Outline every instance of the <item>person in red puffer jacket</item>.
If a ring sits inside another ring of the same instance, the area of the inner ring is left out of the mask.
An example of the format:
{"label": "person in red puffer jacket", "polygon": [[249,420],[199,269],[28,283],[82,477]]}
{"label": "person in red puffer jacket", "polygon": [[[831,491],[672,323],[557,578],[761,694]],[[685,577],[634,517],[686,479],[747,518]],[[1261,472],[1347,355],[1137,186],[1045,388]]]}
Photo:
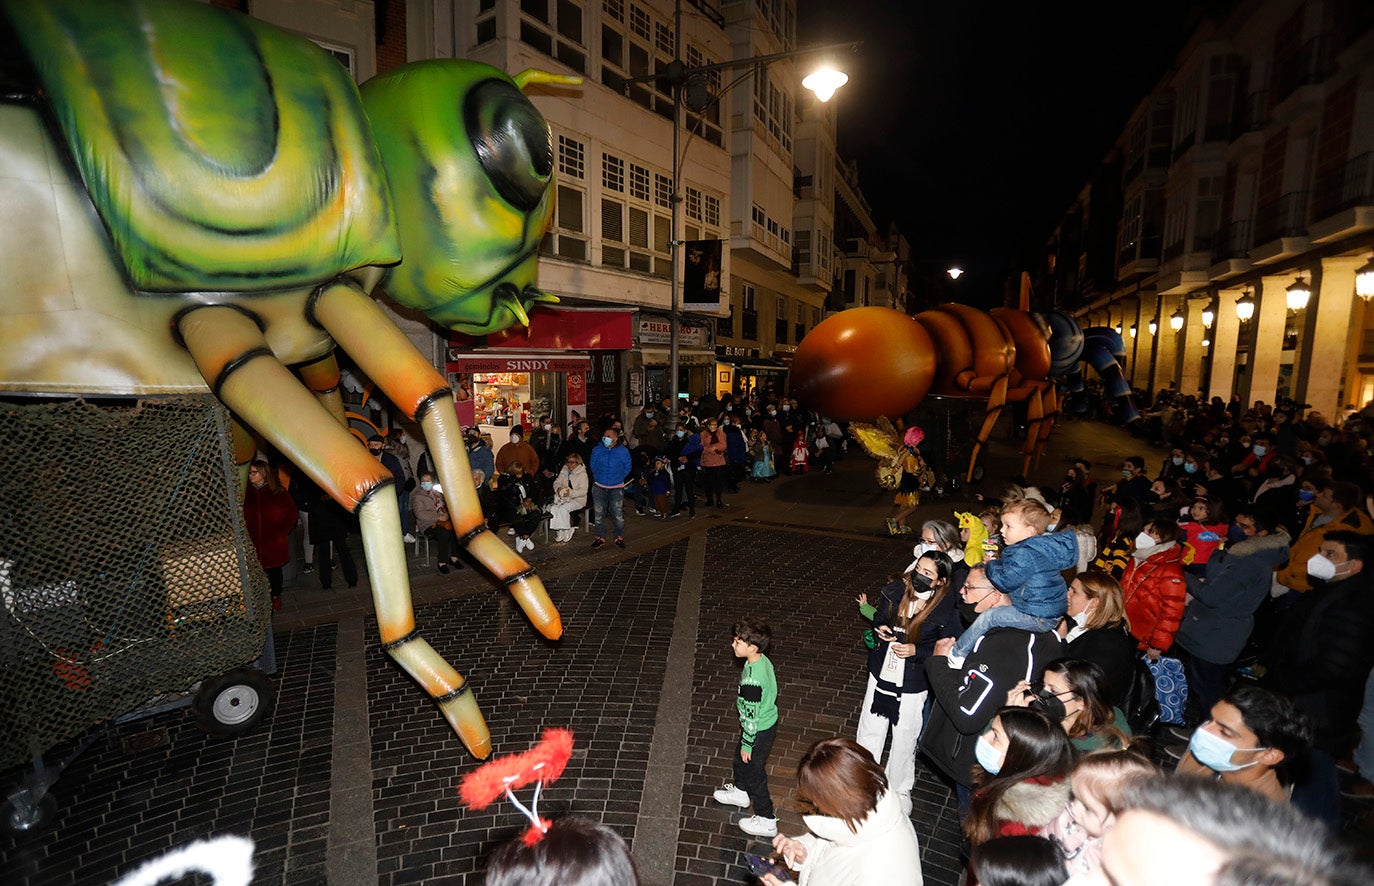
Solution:
{"label": "person in red puffer jacket", "polygon": [[282,486],[276,473],[264,459],[256,459],[250,464],[244,502],[244,514],[247,531],[253,543],[260,563],[267,575],[271,589],[273,610],[280,610],[283,585],[283,566],[289,561],[289,538],[298,520],[298,512],[294,500]]}
{"label": "person in red puffer jacket", "polygon": [[1156,660],[1171,647],[1182,620],[1186,604],[1186,587],[1183,562],[1183,547],[1179,544],[1180,532],[1177,522],[1167,518],[1156,518],[1148,523],[1137,537],[1135,547],[1121,582],[1131,632],[1151,660]]}

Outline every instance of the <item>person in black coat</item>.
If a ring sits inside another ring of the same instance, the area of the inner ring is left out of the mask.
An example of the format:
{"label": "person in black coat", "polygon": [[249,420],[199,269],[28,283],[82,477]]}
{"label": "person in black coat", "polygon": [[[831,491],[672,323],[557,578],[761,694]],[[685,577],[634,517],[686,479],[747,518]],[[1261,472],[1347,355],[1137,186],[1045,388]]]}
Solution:
{"label": "person in black coat", "polygon": [[307,504],[309,515],[309,538],[315,547],[314,560],[321,587],[329,590],[332,584],[333,564],[336,558],[349,588],[357,586],[359,574],[348,544],[349,531],[355,518],[303,473],[298,473],[292,480],[292,493]]}
{"label": "person in black coat", "polygon": [[[925,666],[932,703],[918,748],[930,762],[956,782],[961,816],[965,815],[972,795],[976,742],[997,713],[1006,703],[1008,691],[1024,679],[1038,680],[1047,663],[1063,656],[1063,644],[1055,632],[1034,633],[1014,628],[997,628],[983,635],[961,666],[953,667],[948,655],[955,642],[953,637],[938,641]],[[1000,606],[1012,606],[1009,596],[996,590],[980,564],[972,567],[961,591],[961,616],[966,609],[972,615]]]}
{"label": "person in black coat", "polygon": [[1102,570],[1087,570],[1074,578],[1068,589],[1068,610],[1057,630],[1065,642],[1064,657],[1093,662],[1101,668],[1107,680],[1106,700],[1110,705],[1123,708],[1138,657],[1137,642],[1128,631],[1122,588],[1115,578]]}

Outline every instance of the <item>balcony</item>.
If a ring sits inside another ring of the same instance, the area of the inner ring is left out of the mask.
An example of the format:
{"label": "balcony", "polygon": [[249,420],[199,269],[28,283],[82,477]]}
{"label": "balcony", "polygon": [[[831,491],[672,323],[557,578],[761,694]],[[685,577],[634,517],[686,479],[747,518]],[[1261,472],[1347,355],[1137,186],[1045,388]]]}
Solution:
{"label": "balcony", "polygon": [[1374,206],[1374,152],[1367,152],[1354,158],[1335,171],[1323,177],[1315,183],[1312,218],[1317,221],[1349,209],[1360,206]]}
{"label": "balcony", "polygon": [[1166,263],[1178,258],[1184,253],[1184,240],[1181,238],[1163,249],[1161,260]]}
{"label": "balcony", "polygon": [[1284,238],[1301,237],[1306,235],[1306,213],[1308,193],[1304,191],[1295,191],[1284,195],[1277,200],[1258,209],[1255,220],[1254,245],[1263,244]]}
{"label": "balcony", "polygon": [[729,314],[723,317],[716,318],[716,324],[717,328],[716,333],[718,339],[730,338],[734,338],[734,312],[732,308]]}
{"label": "balcony", "polygon": [[758,314],[756,310],[746,309],[742,311],[741,326],[741,338],[751,341],[758,341]]}
{"label": "balcony", "polygon": [[1328,35],[1319,35],[1301,46],[1298,50],[1277,61],[1273,77],[1274,94],[1273,105],[1281,103],[1301,87],[1319,84],[1329,77],[1333,70],[1332,53],[1334,42]]}
{"label": "balcony", "polygon": [[1162,251],[1161,247],[1162,239],[1157,233],[1138,237],[1125,245],[1118,253],[1118,275],[1127,275],[1155,270]]}
{"label": "balcony", "polygon": [[1251,247],[1250,220],[1235,221],[1219,230],[1215,236],[1212,257],[1214,264],[1236,259],[1248,259],[1248,254]]}

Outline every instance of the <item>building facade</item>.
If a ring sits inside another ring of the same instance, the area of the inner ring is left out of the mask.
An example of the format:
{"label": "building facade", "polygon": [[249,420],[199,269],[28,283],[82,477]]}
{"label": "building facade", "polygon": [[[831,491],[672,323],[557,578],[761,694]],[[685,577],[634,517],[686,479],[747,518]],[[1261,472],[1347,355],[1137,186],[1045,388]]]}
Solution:
{"label": "building facade", "polygon": [[1374,6],[1354,1],[1253,0],[1232,4],[1227,14],[1201,22],[1155,89],[1140,101],[1113,149],[1066,213],[1037,272],[1037,289],[1088,326],[1118,327],[1127,346],[1127,376],[1135,387],[1151,392],[1173,385],[1182,393],[1254,402],[1292,398],[1334,418],[1346,404],[1362,405],[1374,397],[1374,313],[1356,293],[1356,274],[1374,257]]}
{"label": "building facade", "polygon": [[[679,315],[677,334],[680,396],[784,388],[790,356],[806,333],[823,319],[841,260],[835,228],[837,192],[863,206],[856,178],[836,161],[835,102],[821,103],[800,85],[806,59],[715,69],[686,83],[674,180],[674,101],[667,79],[656,79],[677,58],[693,69],[795,50],[797,0],[404,0],[214,0],[310,37],[335,54],[360,82],[401,62],[437,58],[472,58],[511,73],[531,68],[583,77],[580,87],[533,86],[527,93],[552,128],[556,185],[552,225],[542,247],[539,286],[560,299],[559,306],[535,308],[532,334],[474,338],[445,334],[417,321],[397,317],[416,344],[450,375],[458,392],[487,389],[467,369],[542,360],[563,368],[512,386],[507,372],[498,400],[509,413],[526,404],[555,414],[632,415],[670,390],[673,245],[720,241],[719,298]],[[875,303],[897,303],[905,287],[901,236],[877,237],[867,215],[865,243],[844,245],[845,264],[859,266]],[[618,331],[582,342],[549,335],[551,326]],[[558,341],[585,360],[584,378],[560,355],[532,343]],[[681,211],[678,229],[673,228],[674,200]],[[596,317],[571,318],[571,312],[593,312]]]}

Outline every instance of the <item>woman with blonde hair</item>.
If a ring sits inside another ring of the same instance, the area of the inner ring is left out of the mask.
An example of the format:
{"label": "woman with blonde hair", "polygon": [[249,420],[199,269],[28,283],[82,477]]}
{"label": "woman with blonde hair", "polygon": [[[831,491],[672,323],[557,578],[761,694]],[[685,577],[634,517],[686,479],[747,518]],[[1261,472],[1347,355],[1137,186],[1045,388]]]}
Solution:
{"label": "woman with blonde hair", "polygon": [[[913,825],[888,787],[886,776],[867,750],[851,739],[836,737],[815,742],[798,764],[795,798],[809,813],[802,815],[810,833],[794,838],[779,834],[772,843],[785,864],[799,874],[798,886],[834,886],[882,883],[898,886],[920,886],[922,875],[917,838]],[[769,886],[781,886],[781,882],[771,874],[762,879]]]}
{"label": "woman with blonde hair", "polygon": [[1090,661],[1101,667],[1106,680],[1105,701],[1111,706],[1120,707],[1133,680],[1138,653],[1135,639],[1131,635],[1129,622],[1126,616],[1123,591],[1118,581],[1105,571],[1089,570],[1075,577],[1068,587],[1067,612],[1058,629],[1059,634],[1066,641],[1063,658]]}
{"label": "woman with blonde hair", "polygon": [[589,489],[588,476],[581,455],[577,453],[569,453],[553,485],[553,499],[547,507],[551,515],[549,528],[556,530],[555,541],[560,543],[569,542],[576,530],[571,521],[571,515],[585,509]]}

